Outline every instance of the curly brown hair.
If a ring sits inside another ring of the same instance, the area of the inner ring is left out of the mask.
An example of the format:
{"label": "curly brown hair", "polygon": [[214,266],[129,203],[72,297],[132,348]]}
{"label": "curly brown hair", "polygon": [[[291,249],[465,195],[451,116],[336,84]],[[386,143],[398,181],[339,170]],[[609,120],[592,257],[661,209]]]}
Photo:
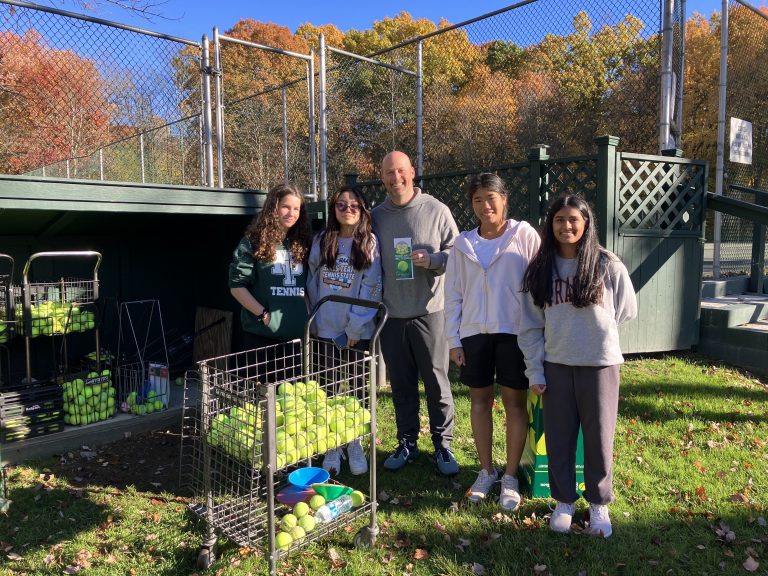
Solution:
{"label": "curly brown hair", "polygon": [[[294,262],[306,262],[311,244],[311,238],[304,196],[297,186],[289,184],[279,184],[270,189],[261,210],[253,219],[246,229],[245,236],[251,241],[256,259],[263,262],[274,262],[276,246],[286,240]],[[290,195],[298,197],[301,203],[298,221],[285,233],[279,219],[278,208],[281,200]]]}

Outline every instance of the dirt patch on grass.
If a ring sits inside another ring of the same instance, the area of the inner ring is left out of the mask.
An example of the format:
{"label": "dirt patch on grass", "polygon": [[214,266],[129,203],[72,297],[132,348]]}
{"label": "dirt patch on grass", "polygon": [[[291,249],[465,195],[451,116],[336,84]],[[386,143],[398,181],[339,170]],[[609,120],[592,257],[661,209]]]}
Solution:
{"label": "dirt patch on grass", "polygon": [[186,495],[180,486],[179,470],[181,437],[179,427],[161,431],[156,431],[138,434],[108,444],[85,446],[78,450],[65,453],[60,456],[58,474],[67,478],[75,486],[102,486],[123,489],[131,485],[140,491],[158,492],[168,492],[179,495]]}

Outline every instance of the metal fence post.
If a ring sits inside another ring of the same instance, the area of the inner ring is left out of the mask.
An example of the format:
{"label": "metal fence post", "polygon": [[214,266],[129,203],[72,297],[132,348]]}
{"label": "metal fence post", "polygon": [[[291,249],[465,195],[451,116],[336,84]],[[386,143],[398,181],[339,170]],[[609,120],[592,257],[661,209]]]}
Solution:
{"label": "metal fence post", "polygon": [[140,164],[141,182],[145,184],[145,166],[144,143],[144,135],[142,132],[139,136],[140,160]]}
{"label": "metal fence post", "polygon": [[417,86],[416,119],[417,123],[416,127],[417,147],[417,176],[421,177],[423,174],[423,76],[422,72],[423,50],[423,43],[420,39],[417,45]]}
{"label": "metal fence post", "polygon": [[103,150],[101,147],[99,150],[99,164],[100,180],[104,180],[104,173],[103,154]]}
{"label": "metal fence post", "polygon": [[218,27],[214,26],[213,32],[214,44],[214,65],[215,85],[216,111],[215,109],[216,123],[217,161],[218,188],[224,188],[224,149],[225,141],[223,111],[224,113],[223,96],[223,86],[222,65],[220,49],[220,43]]}
{"label": "metal fence post", "polygon": [[283,85],[281,89],[283,112],[283,150],[284,172],[284,182],[288,184],[289,178],[289,168],[288,145],[288,129],[287,106],[287,96],[286,89]]}
{"label": "metal fence post", "polygon": [[317,145],[315,120],[315,96],[314,77],[315,73],[314,64],[314,50],[310,50],[310,59],[308,63],[308,105],[309,141],[310,181],[311,193],[317,200],[317,160],[316,156],[317,150]]}
{"label": "metal fence post", "polygon": [[210,62],[209,41],[207,35],[203,35],[202,40],[203,47],[202,56],[203,94],[203,139],[205,155],[205,185],[209,187],[214,187],[213,164],[212,135],[211,102],[210,69]]}
{"label": "metal fence post", "polygon": [[320,76],[319,80],[320,132],[320,200],[327,200],[327,120],[326,97],[326,48],[324,35],[320,34],[319,42],[320,60]]}
{"label": "metal fence post", "polygon": [[69,179],[70,177],[70,159],[67,159],[66,162],[66,178]]}
{"label": "metal fence post", "polygon": [[676,125],[677,129],[676,148],[682,148],[683,120],[683,102],[684,90],[685,68],[685,54],[686,14],[686,0],[680,0],[681,19],[680,20],[680,56],[677,92],[677,100],[675,108],[676,112]]}
{"label": "metal fence post", "polygon": [[616,203],[616,181],[617,147],[619,143],[619,137],[607,135],[594,139],[598,147],[597,160],[597,203],[595,207],[598,233],[601,243],[607,250],[615,252],[615,242],[618,231],[615,215]]}
{"label": "metal fence post", "polygon": [[673,41],[672,22],[674,18],[674,9],[673,0],[664,0],[663,7],[663,32],[661,83],[661,103],[658,152],[671,147],[670,140],[671,109],[673,96],[673,88],[672,60],[673,52],[672,47]]}
{"label": "metal fence post", "polygon": [[529,221],[536,226],[541,226],[544,221],[545,213],[548,202],[548,178],[546,172],[545,163],[549,158],[547,151],[548,145],[544,144],[539,145],[530,149],[528,153],[529,169],[528,189],[529,193]]}
{"label": "metal fence post", "polygon": [[[716,164],[716,187],[715,194],[722,195],[724,183],[724,149],[727,91],[728,20],[728,0],[722,0],[721,29],[720,73],[718,115],[717,149]],[[715,211],[713,229],[713,277],[716,279],[720,278],[720,259],[721,237],[722,217],[719,211]]]}

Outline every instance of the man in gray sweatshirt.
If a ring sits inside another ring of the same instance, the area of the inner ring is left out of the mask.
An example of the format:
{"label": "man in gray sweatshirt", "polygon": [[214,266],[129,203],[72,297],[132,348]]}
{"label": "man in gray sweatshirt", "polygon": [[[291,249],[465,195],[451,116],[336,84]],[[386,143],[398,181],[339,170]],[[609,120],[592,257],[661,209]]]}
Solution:
{"label": "man in gray sweatshirt", "polygon": [[448,207],[413,185],[415,171],[408,156],[401,151],[393,151],[382,160],[382,179],[388,194],[388,198],[372,211],[374,230],[379,239],[383,279],[383,300],[389,310],[389,318],[381,333],[381,347],[389,373],[396,418],[398,447],[384,462],[385,469],[396,471],[418,456],[417,440],[420,428],[419,413],[419,376],[424,381],[431,432],[437,467],[442,474],[451,475],[458,473],[459,467],[450,448],[454,424],[454,405],[448,377],[448,350],[444,327],[444,274],[449,253],[458,234],[457,226]]}

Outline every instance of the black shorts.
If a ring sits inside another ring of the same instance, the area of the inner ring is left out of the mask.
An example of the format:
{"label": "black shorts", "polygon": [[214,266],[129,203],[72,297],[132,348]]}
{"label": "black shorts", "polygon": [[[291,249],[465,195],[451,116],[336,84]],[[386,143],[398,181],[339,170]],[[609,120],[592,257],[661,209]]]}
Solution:
{"label": "black shorts", "polygon": [[519,390],[527,390],[529,386],[525,373],[525,364],[523,354],[519,347],[516,335],[503,333],[495,334],[479,334],[461,339],[466,364],[460,368],[460,378],[463,383],[472,388],[481,388],[492,386],[495,380],[501,386]]}

